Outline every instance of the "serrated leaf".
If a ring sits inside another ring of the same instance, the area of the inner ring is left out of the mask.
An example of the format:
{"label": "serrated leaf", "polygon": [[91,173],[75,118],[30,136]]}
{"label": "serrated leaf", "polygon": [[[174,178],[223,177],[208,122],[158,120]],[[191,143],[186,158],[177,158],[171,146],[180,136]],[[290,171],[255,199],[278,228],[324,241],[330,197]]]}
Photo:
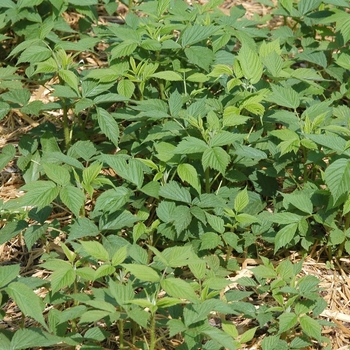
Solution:
{"label": "serrated leaf", "polygon": [[187,28],[183,31],[183,32],[181,36],[181,43],[183,47],[190,46],[203,40],[207,39],[212,35],[219,29],[213,25],[205,26],[197,24],[196,24],[192,26]]}
{"label": "serrated leaf", "polygon": [[289,312],[285,312],[285,313],[278,317],[279,321],[279,330],[278,334],[281,334],[291,329],[296,325],[298,321],[298,317],[295,313]]}
{"label": "serrated leaf", "polygon": [[185,188],[180,186],[177,182],[173,181],[170,181],[170,182],[166,184],[160,188],[159,195],[165,198],[170,199],[176,201],[184,202],[190,204],[191,202],[191,196],[189,191]]}
{"label": "serrated leaf", "polygon": [[218,246],[222,244],[222,241],[220,237],[217,233],[211,232],[206,232],[200,236],[200,241],[201,243],[200,250],[213,249],[217,248]]}
{"label": "serrated leaf", "polygon": [[68,170],[64,167],[60,165],[45,163],[42,164],[42,165],[46,174],[50,180],[51,180],[63,186],[67,185],[69,183],[70,179],[70,175]]}
{"label": "serrated leaf", "polygon": [[16,149],[15,148],[12,144],[8,144],[3,147],[0,156],[0,170],[2,170],[14,157],[16,153]]}
{"label": "serrated leaf", "polygon": [[48,329],[47,328],[43,314],[44,305],[40,297],[35,294],[32,289],[23,283],[19,282],[12,282],[6,289],[6,291],[9,295],[16,303],[19,308],[22,311],[23,315],[31,317],[41,324],[44,328]]}
{"label": "serrated leaf", "polygon": [[243,344],[250,342],[253,338],[258,327],[253,327],[255,328],[252,328],[243,333],[240,338],[240,343]]}
{"label": "serrated leaf", "polygon": [[121,79],[118,83],[117,88],[117,93],[128,98],[131,98],[134,92],[135,88],[135,86],[133,82],[129,80],[125,79]]}
{"label": "serrated leaf", "polygon": [[83,247],[85,252],[89,255],[97,259],[97,260],[108,261],[109,259],[109,255],[108,251],[104,248],[102,244],[96,241],[79,241],[80,243]]}
{"label": "serrated leaf", "polygon": [[19,57],[17,63],[18,64],[24,62],[37,63],[45,60],[49,58],[52,54],[50,50],[46,47],[35,45],[29,47],[25,49]]}
{"label": "serrated leaf", "polygon": [[115,47],[111,50],[112,59],[114,59],[119,58],[124,56],[128,56],[134,52],[138,45],[135,41],[131,40],[125,40],[125,41]]}
{"label": "serrated leaf", "polygon": [[260,79],[262,75],[263,71],[263,66],[258,55],[255,51],[245,44],[244,44],[240,50],[238,56],[241,68],[245,77],[250,80],[250,84],[256,84]]}
{"label": "serrated leaf", "polygon": [[38,347],[50,347],[57,344],[61,343],[62,341],[60,337],[45,332],[41,329],[32,327],[34,328],[21,328],[16,331],[11,339],[10,350],[20,350],[24,349],[24,350],[33,348]]}
{"label": "serrated leaf", "polygon": [[172,297],[189,300],[193,302],[198,302],[198,298],[196,294],[190,284],[178,278],[168,278],[162,280],[161,283],[162,288],[166,291],[166,293]]}
{"label": "serrated leaf", "polygon": [[223,174],[225,174],[226,170],[227,167],[230,162],[230,156],[220,147],[215,147],[211,148],[207,148],[204,152],[202,158],[202,165],[205,170],[208,166],[209,167],[218,171]]}
{"label": "serrated leaf", "polygon": [[278,105],[283,106],[289,108],[296,109],[300,104],[300,99],[298,93],[291,87],[284,87],[277,85],[271,85],[272,89],[272,94],[270,94],[267,98],[269,101]]}
{"label": "serrated leaf", "polygon": [[187,206],[179,205],[181,206],[176,206],[176,207],[173,214],[174,226],[176,230],[177,233],[179,234],[183,231],[190,225],[192,218],[191,212],[190,212],[188,207]]}
{"label": "serrated leaf", "polygon": [[188,182],[200,195],[201,191],[200,184],[198,174],[195,168],[190,164],[182,163],[184,164],[179,164],[177,168],[177,172],[180,178],[183,182]]}
{"label": "serrated leaf", "polygon": [[97,211],[110,212],[114,212],[120,209],[124,204],[128,202],[130,195],[130,190],[124,187],[119,187],[115,189],[111,189],[104,192],[98,197],[95,206],[95,210]]}
{"label": "serrated leaf", "polygon": [[0,120],[1,120],[6,117],[8,113],[9,113],[11,109],[10,105],[4,102],[0,102]]}
{"label": "serrated leaf", "polygon": [[216,232],[223,233],[224,231],[224,220],[218,216],[205,212],[205,215],[208,223]]}
{"label": "serrated leaf", "polygon": [[325,182],[329,189],[333,197],[335,202],[338,200],[340,196],[347,193],[350,189],[350,160],[346,158],[342,158],[335,161],[330,165],[327,168],[324,175]]}
{"label": "serrated leaf", "polygon": [[298,3],[298,9],[302,15],[304,15],[313,10],[318,8],[322,1],[323,0],[300,0]]}
{"label": "serrated leaf", "polygon": [[50,181],[43,181],[39,180],[34,182],[29,183],[22,187],[22,190],[29,191],[20,199],[21,205],[28,206],[36,206],[40,209],[50,204],[58,195],[59,189],[54,182]]}
{"label": "serrated leaf", "polygon": [[4,93],[3,92],[1,96],[3,100],[13,102],[23,106],[27,104],[28,103],[31,96],[29,89],[14,89],[12,90]]}
{"label": "serrated leaf", "polygon": [[214,54],[209,48],[196,46],[191,46],[193,47],[187,48],[185,50],[185,54],[188,60],[192,63],[207,71],[209,71],[209,67],[213,62],[215,57]]}
{"label": "serrated leaf", "polygon": [[116,266],[121,264],[126,258],[128,255],[128,246],[126,245],[122,247],[116,250],[116,251],[113,255],[111,261],[112,266]]}
{"label": "serrated leaf", "polygon": [[220,348],[223,347],[226,349],[231,350],[236,350],[236,346],[234,342],[234,339],[228,334],[217,328],[211,327],[210,328],[203,330],[202,333],[206,336],[214,340],[219,344]]}
{"label": "serrated leaf", "polygon": [[60,69],[58,72],[60,78],[69,86],[73,89],[73,90],[78,92],[78,88],[79,80],[77,76],[72,71],[65,69]]}
{"label": "serrated leaf", "polygon": [[[277,277],[277,273],[272,267],[268,267],[263,265],[262,265],[252,268],[252,272],[257,276],[261,278],[275,278]],[[240,283],[239,281],[236,283]]]}
{"label": "serrated leaf", "polygon": [[274,251],[277,252],[280,248],[285,247],[286,247],[289,242],[291,242],[295,235],[298,227],[298,223],[293,223],[285,226],[276,234],[275,241],[275,247]]}
{"label": "serrated leaf", "polygon": [[68,263],[67,266],[63,268],[60,268],[54,271],[51,275],[51,281],[52,293],[54,293],[68,286],[71,286],[74,282],[76,277],[76,273],[72,266],[68,266]]}
{"label": "serrated leaf", "polygon": [[247,206],[249,202],[249,198],[247,190],[247,188],[244,188],[243,190],[238,193],[234,200],[234,209],[236,212],[237,213],[241,211]]}
{"label": "serrated leaf", "polygon": [[182,81],[183,79],[183,78],[179,73],[172,71],[162,71],[152,74],[151,77],[152,77],[169,81]]}
{"label": "serrated leaf", "polygon": [[306,334],[320,342],[322,341],[321,332],[322,329],[320,324],[317,321],[306,315],[300,317],[300,325],[302,329]]}
{"label": "serrated leaf", "polygon": [[157,282],[159,282],[160,278],[158,274],[155,270],[148,266],[137,264],[122,264],[123,267],[137,278],[142,281]]}
{"label": "serrated leaf", "polygon": [[62,201],[75,216],[78,217],[80,213],[80,211],[84,205],[86,199],[84,194],[81,190],[76,187],[72,186],[69,185],[62,188],[60,192],[60,197]]}
{"label": "serrated leaf", "polygon": [[8,284],[17,277],[18,277],[20,270],[20,265],[18,264],[14,264],[16,265],[0,266],[0,288],[4,288]]}
{"label": "serrated leaf", "polygon": [[306,213],[311,214],[312,214],[313,210],[313,205],[310,198],[306,193],[300,192],[294,191],[296,192],[294,192],[290,194],[283,194],[284,200],[291,204],[298,209]]}
{"label": "serrated leaf", "polygon": [[119,135],[119,128],[118,124],[111,114],[108,113],[105,109],[98,107],[96,108],[97,112],[97,117],[98,123],[102,131],[116,147],[118,147]]}
{"label": "serrated leaf", "polygon": [[201,153],[208,149],[208,145],[202,140],[194,137],[188,136],[190,137],[186,137],[179,143],[174,152],[176,154],[184,154]]}

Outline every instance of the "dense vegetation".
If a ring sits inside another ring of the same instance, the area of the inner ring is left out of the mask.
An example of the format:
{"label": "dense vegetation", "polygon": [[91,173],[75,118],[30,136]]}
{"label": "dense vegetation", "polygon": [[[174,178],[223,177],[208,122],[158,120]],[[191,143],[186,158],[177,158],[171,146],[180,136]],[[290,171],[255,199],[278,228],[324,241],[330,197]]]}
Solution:
{"label": "dense vegetation", "polygon": [[[5,244],[19,235],[29,251],[39,246],[43,252],[36,262],[42,274],[38,276],[21,275],[21,264],[0,266],[1,318],[5,319],[9,300],[13,300],[24,315],[17,329],[0,329],[1,350],[25,349],[49,346],[99,350],[114,338],[119,348],[155,349],[163,344],[179,344],[178,349],[236,349],[262,334],[261,348],[267,350],[327,347],[329,340],[321,334],[322,326],[331,325],[318,317],[327,305],[319,293],[319,281],[314,275],[300,275],[303,260],[294,264],[287,258],[291,249],[303,256],[317,250],[329,259],[350,253],[350,138],[349,123],[350,17],[348,0],[280,0],[269,16],[247,20],[243,6],[234,6],[228,16],[216,8],[224,1],[212,0],[203,6],[172,0],[129,2],[129,13],[113,21],[102,20],[101,14],[115,15],[118,4],[108,0],[2,0],[0,11],[0,90],[0,120],[15,110],[41,123],[19,139],[17,150],[12,144],[5,145],[0,156],[0,170],[15,158],[25,181],[23,196],[6,202],[0,200],[1,225],[0,244]],[[259,258],[262,264],[250,270],[250,274],[237,278],[244,258]],[[233,320],[238,317],[251,320],[248,329],[240,333]],[[270,29],[265,23],[273,16],[281,16],[282,24]],[[46,99],[32,99],[39,86],[46,89]],[[67,22],[73,12],[80,19],[72,25]],[[69,220],[57,220],[56,213],[68,214]],[[268,0],[261,1],[265,5],[274,5]]]}

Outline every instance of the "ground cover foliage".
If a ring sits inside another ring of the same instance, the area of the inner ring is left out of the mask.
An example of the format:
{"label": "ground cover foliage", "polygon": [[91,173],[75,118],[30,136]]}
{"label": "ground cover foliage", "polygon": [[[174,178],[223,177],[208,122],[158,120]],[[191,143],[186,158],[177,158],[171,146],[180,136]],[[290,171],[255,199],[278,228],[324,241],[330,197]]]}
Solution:
{"label": "ground cover foliage", "polygon": [[[23,316],[17,329],[0,329],[1,348],[14,350],[40,347],[102,349],[114,340],[115,348],[154,349],[172,344],[178,349],[237,349],[253,342],[260,336],[259,346],[264,349],[332,348],[321,329],[330,323],[318,317],[328,304],[320,297],[319,280],[312,275],[300,276],[302,260],[294,265],[288,258],[275,265],[270,258],[286,256],[291,249],[305,256],[312,250],[320,250],[330,259],[350,254],[350,182],[349,117],[350,17],[347,0],[280,0],[269,16],[247,20],[243,6],[233,6],[228,16],[217,8],[223,1],[214,0],[202,5],[170,0],[130,2],[128,14],[115,21],[100,22],[100,11],[113,15],[119,6],[113,1],[3,0],[0,12],[1,65],[0,70],[0,118],[4,120],[10,111],[16,110],[32,118],[46,116],[45,121],[22,137],[17,148],[10,144],[3,147],[0,159],[1,170],[15,158],[24,178],[23,197],[0,203],[1,225],[0,245],[19,236],[28,251],[38,246],[44,249],[37,261],[40,277],[21,274],[21,264],[0,266],[1,318],[6,321],[8,300],[16,302]],[[262,263],[250,271],[250,275],[239,277],[241,258],[259,258]],[[47,103],[31,99],[32,87],[45,86],[50,99]],[[264,25],[271,16],[281,16],[285,24],[271,30]],[[232,320],[236,316],[250,321],[248,329],[240,331]],[[72,11],[79,15],[78,25],[72,28],[66,20]],[[71,215],[68,221],[54,220],[54,214],[64,211]]]}

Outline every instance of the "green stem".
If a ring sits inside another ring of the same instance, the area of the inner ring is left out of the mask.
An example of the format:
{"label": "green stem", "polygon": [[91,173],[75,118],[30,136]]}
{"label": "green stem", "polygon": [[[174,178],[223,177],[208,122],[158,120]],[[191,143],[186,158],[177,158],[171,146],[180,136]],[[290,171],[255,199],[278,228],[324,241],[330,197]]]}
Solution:
{"label": "green stem", "polygon": [[205,190],[208,195],[210,192],[210,178],[209,167],[207,167],[205,171]]}
{"label": "green stem", "polygon": [[64,99],[63,117],[63,127],[64,131],[65,149],[67,150],[69,149],[71,141],[70,130],[69,126],[68,113],[68,108]]}
{"label": "green stem", "polygon": [[119,336],[119,349],[124,349],[124,336],[123,338],[124,327],[123,320],[121,319],[118,320]]}
{"label": "green stem", "polygon": [[155,350],[156,343],[157,343],[155,331],[156,331],[156,319],[155,314],[151,314],[150,334],[150,343],[149,350]]}

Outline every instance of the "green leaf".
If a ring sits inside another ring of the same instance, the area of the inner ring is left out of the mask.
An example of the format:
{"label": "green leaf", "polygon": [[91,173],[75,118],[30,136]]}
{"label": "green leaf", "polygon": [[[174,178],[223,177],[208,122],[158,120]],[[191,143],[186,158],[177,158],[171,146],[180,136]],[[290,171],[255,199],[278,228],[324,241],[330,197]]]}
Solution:
{"label": "green leaf", "polygon": [[18,59],[17,64],[24,62],[37,63],[45,60],[49,58],[52,54],[50,50],[46,47],[35,45],[31,46],[24,50]]}
{"label": "green leaf", "polygon": [[166,260],[166,264],[164,265],[171,267],[176,267],[185,266],[187,265],[189,260],[193,257],[193,249],[189,244],[188,246],[174,247],[167,248],[161,253],[165,260]]}
{"label": "green leaf", "polygon": [[98,162],[95,162],[88,167],[83,170],[83,180],[84,184],[91,184],[97,177],[101,171],[102,167],[102,164]]}
{"label": "green leaf", "polygon": [[30,91],[27,89],[14,89],[12,90],[4,93],[0,96],[6,101],[8,101],[16,103],[23,106],[27,104],[28,103],[31,96],[30,95]]}
{"label": "green leaf", "polygon": [[213,52],[209,49],[205,47],[193,46],[185,49],[185,54],[188,60],[192,63],[207,71],[209,71],[209,67],[213,62],[215,57]]}
{"label": "green leaf", "polygon": [[117,93],[128,98],[131,98],[134,92],[135,88],[135,86],[133,82],[129,80],[125,79],[121,79],[118,83],[117,88]]}
{"label": "green leaf", "polygon": [[0,171],[13,159],[16,153],[16,149],[15,148],[12,144],[8,144],[3,147],[0,156]]}
{"label": "green leaf", "polygon": [[54,293],[68,286],[72,286],[74,282],[76,277],[76,273],[74,268],[68,263],[65,266],[58,269],[54,271],[51,275],[51,281],[52,293]]}
{"label": "green leaf", "polygon": [[154,282],[154,283],[160,281],[160,277],[156,271],[150,267],[148,266],[137,264],[122,264],[123,267],[137,278],[142,281]]}
{"label": "green leaf", "polygon": [[190,301],[195,303],[199,301],[199,300],[196,294],[190,284],[178,278],[168,278],[162,280],[161,283],[162,288],[166,291],[166,293],[172,297],[183,299],[186,299]]}
{"label": "green leaf", "polygon": [[183,32],[181,36],[181,43],[183,47],[186,47],[207,39],[212,35],[219,29],[213,25],[205,26],[204,26],[196,24],[192,26],[187,28],[183,31]]}
{"label": "green leaf", "polygon": [[176,117],[179,113],[181,110],[183,104],[183,100],[181,94],[177,91],[179,90],[175,90],[170,96],[168,100],[169,106],[169,108],[171,116]]}
{"label": "green leaf", "polygon": [[11,345],[10,350],[20,350],[25,349],[23,350],[39,347],[50,347],[54,345],[58,344],[62,342],[61,338],[43,331],[42,329],[36,328],[19,328],[14,334],[11,340]]}
{"label": "green leaf", "polygon": [[346,158],[342,158],[333,162],[327,168],[324,175],[325,182],[329,189],[333,197],[335,202],[337,201],[342,194],[346,194],[350,189],[350,160]]}
{"label": "green leaf", "polygon": [[183,79],[183,78],[180,74],[173,71],[162,71],[152,74],[151,77],[152,77],[169,81],[182,81]]}
{"label": "green leaf", "polygon": [[298,209],[306,213],[311,214],[312,214],[313,210],[313,205],[310,198],[306,193],[296,191],[290,194],[283,194],[284,199],[287,203],[291,204]]}
{"label": "green leaf", "polygon": [[234,200],[234,209],[236,212],[237,213],[242,211],[249,203],[249,198],[247,190],[247,188],[244,188],[243,190],[238,193]]}
{"label": "green leaf", "polygon": [[298,3],[298,10],[302,13],[300,14],[304,15],[313,10],[318,8],[322,1],[323,0],[300,0]]}
{"label": "green leaf", "polygon": [[7,242],[20,233],[26,228],[27,228],[28,224],[26,221],[22,220],[18,221],[13,221],[6,224],[1,230],[0,241],[0,245],[1,245]]}
{"label": "green leaf", "polygon": [[115,47],[111,50],[112,60],[125,56],[128,56],[134,52],[138,45],[135,41],[131,40],[125,40],[125,41]]}
{"label": "green leaf", "polygon": [[60,78],[66,83],[74,90],[78,92],[78,88],[79,80],[77,76],[72,71],[65,69],[60,69],[58,73]]}
{"label": "green leaf", "polygon": [[16,303],[19,308],[22,311],[23,315],[31,317],[41,324],[44,328],[48,329],[47,328],[43,314],[44,304],[40,298],[40,297],[35,294],[32,289],[23,283],[19,282],[12,282],[6,289],[6,291],[9,295]]}
{"label": "green leaf", "polygon": [[192,218],[191,212],[190,212],[188,207],[183,205],[180,205],[175,208],[173,215],[174,225],[177,233],[179,234],[183,231],[190,225]]}
{"label": "green leaf", "polygon": [[179,143],[174,152],[176,154],[184,154],[201,153],[208,149],[208,146],[204,141],[194,137],[188,136],[190,137],[186,137]]}
{"label": "green leaf", "polygon": [[241,344],[244,344],[250,342],[254,337],[256,331],[258,327],[255,327],[248,330],[241,335],[240,340],[239,340]]}
{"label": "green leaf", "polygon": [[[78,158],[82,158],[86,161],[88,161],[95,155],[97,151],[95,146],[94,145],[91,141],[79,141],[73,144],[70,148],[67,155],[71,157]],[[88,169],[85,171],[89,173]],[[84,177],[84,171],[83,173],[83,179]],[[94,166],[93,169],[95,169]]]}
{"label": "green leaf", "polygon": [[320,324],[317,321],[306,315],[300,317],[300,325],[302,329],[306,334],[320,342],[322,341],[321,332],[322,329]]}
{"label": "green leaf", "polygon": [[5,287],[13,280],[18,277],[20,270],[20,265],[18,264],[14,264],[16,265],[0,266],[0,287],[1,289]]}
{"label": "green leaf", "polygon": [[111,114],[109,114],[105,109],[98,107],[96,108],[97,112],[97,120],[102,132],[110,139],[116,147],[118,147],[119,133],[119,129],[118,124]]}
{"label": "green leaf", "polygon": [[223,174],[225,174],[226,169],[228,165],[230,162],[230,157],[223,148],[218,147],[214,147],[212,148],[207,148],[204,152],[202,158],[202,165],[205,170],[208,166],[209,167],[218,171]]}
{"label": "green leaf", "polygon": [[272,90],[272,94],[270,94],[267,98],[269,101],[278,105],[283,106],[289,108],[296,109],[300,104],[300,99],[296,91],[294,90],[290,87],[283,87],[278,85],[274,85],[272,84],[271,86]]}
{"label": "green leaf", "polygon": [[81,190],[76,187],[72,186],[64,186],[60,191],[60,197],[62,201],[75,216],[78,217],[80,213],[80,211],[84,205],[86,199],[84,194]]}
{"label": "green leaf", "polygon": [[176,201],[184,202],[190,204],[191,202],[191,196],[189,191],[185,188],[180,186],[177,182],[173,181],[170,181],[170,182],[166,184],[160,188],[159,195],[165,198],[170,199]]}
{"label": "green leaf", "polygon": [[127,203],[130,197],[130,190],[124,187],[120,187],[108,190],[102,193],[97,199],[95,206],[95,211],[111,212],[111,213],[121,209],[123,205]]}
{"label": "green leaf", "polygon": [[54,182],[50,181],[45,181],[37,180],[39,181],[32,182],[25,185],[20,189],[27,191],[29,191],[20,199],[21,205],[28,206],[36,206],[40,209],[48,205],[55,200],[59,193],[59,189]]}
{"label": "green leaf", "polygon": [[[214,340],[219,344],[226,349],[231,350],[236,350],[236,345],[235,347],[234,339],[228,334],[217,328],[211,327],[202,331],[201,333],[210,338]],[[254,328],[254,333],[256,329],[257,328]]]}
{"label": "green leaf", "polygon": [[262,265],[261,265],[251,269],[254,274],[255,275],[261,278],[275,278],[277,277],[277,273],[274,269],[273,267],[269,267]]}
{"label": "green leaf", "polygon": [[216,134],[211,138],[210,143],[209,142],[210,147],[216,147],[230,145],[234,143],[235,142],[243,140],[244,136],[245,135],[240,134],[236,134],[226,131],[220,131],[222,132]]}
{"label": "green leaf", "polygon": [[217,215],[213,215],[206,212],[205,211],[205,215],[209,225],[217,232],[222,233],[224,232],[224,220],[218,216]]}
{"label": "green leaf", "polygon": [[256,84],[260,79],[263,73],[263,66],[257,53],[246,44],[244,44],[240,50],[238,56],[239,60],[244,76],[249,79],[251,84]]}
{"label": "green leaf", "polygon": [[109,311],[97,310],[89,310],[82,314],[79,321],[79,324],[90,323],[94,323],[110,315],[111,314]]}
{"label": "green leaf", "polygon": [[286,247],[289,242],[291,242],[295,235],[298,227],[298,223],[292,223],[285,226],[276,234],[275,241],[275,249],[274,247],[275,254],[281,247]]}
{"label": "green leaf", "polygon": [[99,225],[100,229],[103,230],[118,230],[124,227],[132,227],[132,225],[136,222],[140,220],[138,217],[132,214],[129,211],[125,210],[121,212],[120,211],[113,213],[109,215],[104,215],[100,218]]}
{"label": "green leaf", "polygon": [[198,174],[195,168],[190,164],[179,164],[177,168],[177,172],[180,178],[183,182],[188,182],[198,193],[199,195],[201,192],[200,182],[199,179]]}
{"label": "green leaf", "polygon": [[283,67],[283,60],[279,54],[275,51],[273,51],[267,56],[262,58],[262,61],[265,66],[274,78],[275,77],[279,77]]}
{"label": "green leaf", "polygon": [[10,105],[4,102],[0,102],[0,120],[1,120],[7,116],[11,109]]}
{"label": "green leaf", "polygon": [[218,246],[222,244],[222,241],[220,237],[217,233],[211,232],[206,232],[200,236],[200,241],[201,243],[200,250],[213,249],[217,248]]}
{"label": "green leaf", "polygon": [[281,334],[293,328],[298,322],[298,316],[294,313],[290,312],[286,312],[284,313],[278,317],[279,321],[279,330],[278,334]]}
{"label": "green leaf", "polygon": [[68,184],[70,180],[70,176],[69,172],[66,168],[61,165],[51,164],[47,163],[43,163],[42,165],[46,174],[50,180],[54,181],[54,182],[63,186],[67,185]]}
{"label": "green leaf", "polygon": [[121,264],[126,258],[128,255],[128,246],[126,245],[116,250],[112,257],[111,262],[112,266],[117,266]]}
{"label": "green leaf", "polygon": [[107,251],[103,246],[102,244],[96,241],[79,241],[80,243],[83,247],[86,253],[92,257],[98,259],[96,260],[108,261],[109,259],[109,255]]}

